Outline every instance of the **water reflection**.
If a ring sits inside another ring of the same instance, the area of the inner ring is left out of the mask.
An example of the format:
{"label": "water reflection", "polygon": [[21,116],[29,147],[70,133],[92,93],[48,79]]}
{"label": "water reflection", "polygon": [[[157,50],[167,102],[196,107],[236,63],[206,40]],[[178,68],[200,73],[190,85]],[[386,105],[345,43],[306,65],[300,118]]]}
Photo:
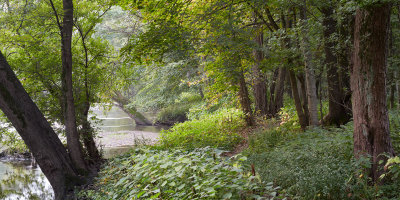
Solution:
{"label": "water reflection", "polygon": [[[12,161],[10,160],[0,160],[0,199],[9,200],[15,200],[36,199],[45,200],[54,198],[54,194],[51,186],[49,182],[41,171],[39,167],[35,168],[32,167],[29,160]],[[116,144],[116,139],[125,140],[130,139],[126,137],[122,138],[123,133],[129,135],[135,133],[139,134],[146,133],[147,135],[152,134],[156,134],[157,136],[161,129],[166,129],[166,127],[144,126],[136,126],[133,120],[125,113],[117,107],[113,107],[109,110],[105,110],[99,106],[92,109],[93,114],[96,115],[101,122],[95,125],[101,133],[108,136],[105,140],[110,139],[114,139],[113,144]],[[134,147],[130,145],[123,145],[125,146],[111,147],[103,149],[103,154],[105,158],[110,158],[127,152]]]}
{"label": "water reflection", "polygon": [[8,200],[12,200],[33,199],[31,200],[54,199],[54,194],[52,188],[49,182],[41,171],[39,167],[35,168],[30,165],[30,161],[26,160],[22,161],[0,161],[0,199]]}

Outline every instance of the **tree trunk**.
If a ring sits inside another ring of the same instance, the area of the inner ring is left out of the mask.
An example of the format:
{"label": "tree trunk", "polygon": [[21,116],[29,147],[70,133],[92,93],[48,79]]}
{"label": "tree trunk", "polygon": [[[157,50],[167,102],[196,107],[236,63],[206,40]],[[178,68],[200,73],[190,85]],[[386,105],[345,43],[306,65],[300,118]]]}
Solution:
{"label": "tree trunk", "polygon": [[241,72],[239,76],[239,94],[240,102],[243,113],[244,113],[247,126],[252,126],[255,124],[254,121],[251,110],[251,102],[250,102],[248,90],[246,85],[245,78],[243,72]]}
{"label": "tree trunk", "polygon": [[306,77],[307,93],[308,104],[309,116],[309,122],[311,126],[319,126],[318,115],[318,111],[317,109],[318,101],[316,93],[316,86],[315,71],[314,73],[315,67],[313,64],[313,56],[311,50],[309,39],[307,34],[309,33],[308,26],[305,4],[301,9],[300,15],[302,22],[302,32],[301,47],[304,58],[305,70]]}
{"label": "tree trunk", "polygon": [[[88,115],[90,107],[89,97],[87,96],[86,100],[85,100],[83,113],[81,121],[82,128],[81,128],[79,133],[81,138],[82,138],[84,145],[90,160],[89,161],[97,167],[99,167],[98,165],[101,161],[102,159],[100,154],[95,143],[93,135],[94,131],[90,124],[88,120]],[[88,94],[89,93],[85,94],[88,95]]]}
{"label": "tree trunk", "polygon": [[255,38],[255,42],[258,44],[257,49],[253,50],[254,60],[255,58],[255,63],[252,68],[253,78],[253,88],[255,103],[255,114],[263,116],[267,114],[267,90],[265,80],[260,69],[260,64],[261,62],[264,58],[263,53],[261,49],[263,45],[263,33],[262,28],[258,27],[257,28],[257,34]]}
{"label": "tree trunk", "polygon": [[75,109],[73,93],[72,72],[72,57],[71,44],[72,40],[73,18],[73,4],[72,0],[63,0],[63,9],[64,13],[63,20],[63,24],[62,28],[60,27],[62,41],[62,57],[62,75],[61,75],[64,103],[64,113],[67,142],[68,149],[73,162],[80,170],[86,171],[87,169],[83,154],[76,123]]}
{"label": "tree trunk", "polygon": [[[339,65],[339,84],[341,89],[342,87],[343,95],[342,93],[343,99],[343,106],[345,109],[346,114],[351,120],[352,114],[351,92],[350,83],[350,68],[352,53],[352,44],[354,40],[353,37],[354,29],[353,31],[354,23],[354,19],[355,19],[353,14],[347,14],[344,19],[339,26],[339,40],[338,42],[340,47],[338,52],[337,57]],[[350,41],[351,42],[345,42]]]}
{"label": "tree trunk", "polygon": [[268,110],[268,114],[271,118],[273,116],[273,112],[275,105],[275,95],[277,80],[279,76],[279,69],[275,69],[272,79],[272,81],[270,87],[269,105]]}
{"label": "tree trunk", "polygon": [[299,120],[299,122],[303,131],[306,129],[308,123],[307,122],[306,116],[303,111],[303,109],[301,104],[300,95],[299,97],[297,82],[295,74],[292,70],[289,70],[290,81],[292,89],[292,94],[294,99],[295,105]]}
{"label": "tree trunk", "polygon": [[298,74],[297,78],[298,78],[300,85],[301,93],[301,97],[303,112],[304,112],[307,125],[309,125],[309,120],[310,116],[308,108],[308,102],[306,92],[307,91],[306,86],[304,75],[305,74]]}
{"label": "tree trunk", "polygon": [[328,125],[334,124],[338,126],[342,124],[347,123],[350,118],[347,114],[345,106],[344,97],[344,91],[340,85],[339,74],[338,60],[334,52],[335,45],[331,38],[335,32],[337,23],[333,16],[333,11],[334,11],[332,6],[328,6],[321,9],[324,16],[323,20],[324,32],[324,40],[325,44],[324,48],[325,52],[325,58],[324,63],[327,68],[328,94],[329,104],[329,112],[323,119],[323,124]]}
{"label": "tree trunk", "polygon": [[70,189],[80,181],[75,168],[63,145],[52,128],[38,108],[26,92],[0,51],[0,107],[16,129],[23,140],[34,156],[41,169],[51,184],[55,193],[56,199],[64,199]]}
{"label": "tree trunk", "polygon": [[272,116],[276,116],[279,111],[283,106],[284,87],[285,80],[287,71],[285,67],[280,67],[279,69],[278,78],[274,93],[274,100],[272,104],[270,113]]}
{"label": "tree trunk", "polygon": [[354,129],[354,153],[356,157],[368,154],[372,156],[372,168],[369,174],[374,182],[379,182],[379,177],[382,173],[383,164],[379,164],[379,161],[387,159],[380,154],[387,153],[393,156],[394,152],[392,146],[390,137],[389,122],[387,110],[386,93],[386,73],[388,42],[388,29],[390,22],[390,3],[381,3],[365,8],[357,9],[356,16],[354,35],[353,67],[351,71],[351,88],[353,95],[352,105],[353,109]]}

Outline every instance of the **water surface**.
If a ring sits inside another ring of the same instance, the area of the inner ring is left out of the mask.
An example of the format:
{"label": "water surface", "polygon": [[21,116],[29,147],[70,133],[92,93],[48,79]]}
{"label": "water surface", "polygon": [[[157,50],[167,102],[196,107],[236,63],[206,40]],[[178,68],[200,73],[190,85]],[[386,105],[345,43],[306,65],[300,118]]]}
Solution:
{"label": "water surface", "polygon": [[[54,194],[51,185],[42,172],[39,167],[31,167],[31,160],[9,160],[5,159],[0,161],[0,199],[9,200],[17,200],[32,199],[45,200],[54,198]],[[142,126],[136,126],[133,120],[125,113],[117,107],[113,107],[108,110],[101,107],[96,107],[91,111],[93,112],[92,116],[96,115],[99,120],[98,123],[93,123],[103,137],[110,137],[105,139],[116,140],[114,141],[131,139],[130,134],[136,134],[144,136],[152,134],[152,137],[157,137],[161,129],[166,127]],[[105,158],[110,158],[125,153],[134,147],[131,145],[118,145],[116,146],[103,148],[103,154]]]}

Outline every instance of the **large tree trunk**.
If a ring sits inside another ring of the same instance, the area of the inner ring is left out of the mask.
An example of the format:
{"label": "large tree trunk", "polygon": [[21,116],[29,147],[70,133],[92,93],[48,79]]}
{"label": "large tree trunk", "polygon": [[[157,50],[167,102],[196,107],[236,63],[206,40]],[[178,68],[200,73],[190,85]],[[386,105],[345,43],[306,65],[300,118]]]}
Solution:
{"label": "large tree trunk", "polygon": [[263,53],[261,49],[263,45],[263,33],[262,28],[258,27],[257,28],[257,34],[255,38],[255,42],[258,44],[257,49],[253,50],[254,60],[255,58],[255,63],[252,68],[253,78],[253,89],[255,101],[255,114],[263,116],[267,114],[267,91],[265,78],[264,78],[260,69],[260,64],[261,62],[264,58]]}
{"label": "large tree trunk", "polygon": [[239,75],[239,97],[242,110],[245,116],[246,123],[248,126],[252,126],[255,124],[251,110],[251,102],[249,96],[248,90],[246,85],[245,78],[243,73],[242,71]]}
{"label": "large tree trunk", "polygon": [[302,22],[302,32],[301,47],[304,58],[305,69],[307,89],[308,108],[309,112],[309,122],[311,126],[317,126],[319,125],[317,105],[318,105],[318,101],[316,92],[316,88],[315,67],[313,64],[313,56],[311,50],[309,39],[307,34],[309,33],[308,26],[306,11],[305,5],[301,7],[300,15]]}
{"label": "large tree trunk", "polygon": [[2,54],[0,53],[0,107],[16,129],[27,146],[33,154],[41,169],[51,184],[55,193],[56,199],[64,199],[68,191],[72,189],[79,179],[77,172],[63,145],[50,125],[26,92]]}
{"label": "large tree trunk", "polygon": [[338,60],[334,52],[335,45],[332,40],[332,36],[335,32],[337,23],[333,15],[334,10],[332,6],[327,6],[322,9],[323,17],[324,35],[324,40],[325,44],[324,48],[325,52],[325,58],[324,62],[327,68],[328,91],[329,107],[329,112],[323,119],[323,123],[326,125],[330,125],[334,124],[338,126],[342,124],[347,123],[350,118],[347,114],[345,106],[344,97],[344,91],[340,85]]}
{"label": "large tree trunk", "polygon": [[387,110],[386,93],[386,71],[388,43],[388,29],[390,21],[390,4],[386,3],[381,3],[365,8],[357,9],[356,16],[354,35],[353,67],[351,71],[351,88],[353,95],[352,105],[353,109],[354,129],[354,153],[356,157],[368,154],[372,156],[372,168],[369,174],[375,183],[379,181],[379,176],[383,173],[380,168],[384,164],[379,164],[379,161],[387,159],[381,154],[386,153],[390,155],[394,155],[390,137],[389,122]]}
{"label": "large tree trunk", "polygon": [[73,24],[73,0],[63,0],[63,11],[64,9],[63,24],[60,28],[62,41],[62,47],[61,45],[62,53],[62,72],[61,79],[63,92],[64,104],[64,113],[67,142],[68,149],[73,162],[80,169],[86,171],[87,169],[83,154],[76,123],[75,109],[73,93],[72,72],[72,54],[71,47]]}

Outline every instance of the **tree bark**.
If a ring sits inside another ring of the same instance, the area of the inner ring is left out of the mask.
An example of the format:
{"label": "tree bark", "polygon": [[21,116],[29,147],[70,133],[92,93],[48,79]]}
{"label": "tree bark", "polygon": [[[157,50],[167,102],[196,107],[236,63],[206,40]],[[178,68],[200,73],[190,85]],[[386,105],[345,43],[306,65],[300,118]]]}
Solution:
{"label": "tree bark", "polygon": [[260,67],[261,62],[264,58],[263,53],[261,49],[263,45],[263,33],[262,28],[258,27],[257,26],[255,41],[257,45],[257,49],[253,50],[253,54],[255,62],[255,63],[252,68],[253,78],[253,89],[255,101],[255,114],[263,116],[267,114],[267,91],[265,79],[262,74]]}
{"label": "tree bark", "polygon": [[333,12],[334,10],[332,6],[326,6],[321,9],[323,14],[324,38],[324,43],[325,58],[324,63],[327,68],[328,93],[329,105],[329,112],[323,119],[323,124],[328,125],[334,124],[338,126],[347,123],[350,118],[347,114],[345,106],[344,97],[344,91],[340,85],[339,72],[338,60],[334,52],[335,45],[331,38],[334,33],[335,33],[337,24],[336,20],[334,19]]}
{"label": "tree bark", "polygon": [[270,87],[269,105],[268,109],[268,113],[269,117],[271,117],[273,116],[273,112],[275,105],[275,95],[277,80],[279,76],[279,67],[277,70],[276,68],[273,74],[272,81]]}
{"label": "tree bark", "polygon": [[300,84],[301,98],[303,111],[305,115],[307,125],[309,125],[309,120],[310,116],[308,108],[308,101],[306,91],[307,91],[306,86],[304,75],[305,74],[298,74],[297,78],[298,78]]}
{"label": "tree bark", "polygon": [[69,152],[73,162],[80,170],[85,171],[87,170],[86,164],[84,158],[77,128],[73,93],[72,72],[72,55],[71,44],[72,40],[73,20],[73,0],[63,0],[63,11],[64,11],[62,27],[60,27],[61,37],[62,67],[62,71],[61,78],[63,94],[64,102],[64,121],[65,127],[67,140],[67,144]]}
{"label": "tree bark", "polygon": [[294,99],[295,105],[299,120],[300,125],[303,131],[305,130],[308,124],[307,121],[305,113],[304,114],[303,109],[301,104],[300,95],[299,97],[297,82],[295,74],[292,70],[289,70],[290,81],[292,89],[292,95]]}
{"label": "tree bark", "polygon": [[318,105],[318,101],[316,93],[316,86],[315,71],[314,73],[315,67],[313,64],[313,56],[311,50],[309,39],[307,35],[309,33],[308,26],[308,21],[306,13],[306,9],[305,5],[301,7],[300,15],[302,22],[302,32],[301,47],[304,58],[305,69],[307,89],[308,108],[309,112],[309,122],[311,126],[317,126],[319,125],[317,105]]}
{"label": "tree bark", "polygon": [[274,100],[272,104],[271,102],[271,108],[270,113],[272,116],[276,116],[279,111],[283,106],[284,87],[285,80],[286,76],[287,69],[284,67],[280,67],[279,69],[278,76],[277,85],[276,83],[274,94]]}
{"label": "tree bark", "polygon": [[247,126],[252,126],[255,124],[251,110],[251,104],[248,91],[246,84],[245,79],[243,72],[240,72],[239,77],[239,94],[240,102],[243,113],[244,113]]}
{"label": "tree bark", "polygon": [[380,154],[387,153],[392,156],[394,155],[390,137],[389,122],[387,110],[386,93],[386,72],[388,45],[388,29],[390,22],[390,3],[382,3],[358,9],[357,8],[354,35],[354,51],[352,56],[353,64],[351,72],[351,88],[353,95],[352,101],[354,125],[354,153],[356,157],[368,154],[372,156],[372,167],[369,174],[373,181],[379,182],[379,177],[382,173],[380,167],[384,164],[378,164],[381,160],[385,161],[386,157]]}
{"label": "tree bark", "polygon": [[0,51],[0,107],[16,129],[23,140],[34,156],[41,169],[51,184],[55,193],[55,199],[64,199],[68,191],[72,189],[80,180],[76,170],[62,143],[43,115],[24,89],[4,57]]}
{"label": "tree bark", "polygon": [[89,98],[87,97],[84,103],[85,104],[81,121],[82,128],[80,130],[79,134],[83,141],[86,150],[89,157],[90,164],[94,164],[97,167],[99,167],[98,163],[100,163],[102,159],[100,154],[95,143],[93,135],[94,131],[88,120],[88,114],[90,109],[90,105]]}
{"label": "tree bark", "polygon": [[[343,99],[343,105],[345,109],[346,114],[351,120],[352,114],[351,90],[350,85],[350,69],[352,53],[352,46],[354,42],[353,36],[354,30],[354,21],[355,17],[354,14],[347,14],[344,19],[339,26],[339,40],[338,42],[340,47],[338,52],[337,57],[339,65],[339,80],[340,88],[342,88],[343,94],[342,93]],[[351,42],[345,42],[349,40]]]}

